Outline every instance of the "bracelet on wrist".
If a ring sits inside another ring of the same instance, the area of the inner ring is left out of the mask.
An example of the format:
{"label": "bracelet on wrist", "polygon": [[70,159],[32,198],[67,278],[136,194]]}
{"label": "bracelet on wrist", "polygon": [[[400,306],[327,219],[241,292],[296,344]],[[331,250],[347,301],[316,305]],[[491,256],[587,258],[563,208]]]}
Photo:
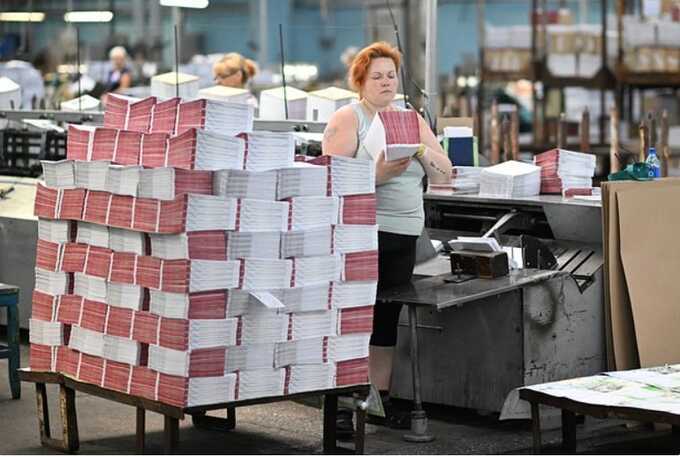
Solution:
{"label": "bracelet on wrist", "polygon": [[421,144],[418,148],[415,154],[414,153],[415,157],[419,159],[423,157],[427,148],[424,144]]}

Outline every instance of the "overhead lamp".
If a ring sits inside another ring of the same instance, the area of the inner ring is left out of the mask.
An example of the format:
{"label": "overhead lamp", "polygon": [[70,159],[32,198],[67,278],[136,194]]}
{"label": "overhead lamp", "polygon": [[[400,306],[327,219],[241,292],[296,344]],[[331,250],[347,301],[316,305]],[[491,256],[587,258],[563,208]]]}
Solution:
{"label": "overhead lamp", "polygon": [[0,21],[11,22],[40,22],[44,21],[45,17],[45,12],[0,12]]}
{"label": "overhead lamp", "polygon": [[64,14],[64,21],[73,23],[78,22],[110,22],[113,17],[113,12],[109,11],[72,11]]}
{"label": "overhead lamp", "polygon": [[160,0],[160,6],[192,8],[201,9],[207,8],[209,4],[209,0]]}

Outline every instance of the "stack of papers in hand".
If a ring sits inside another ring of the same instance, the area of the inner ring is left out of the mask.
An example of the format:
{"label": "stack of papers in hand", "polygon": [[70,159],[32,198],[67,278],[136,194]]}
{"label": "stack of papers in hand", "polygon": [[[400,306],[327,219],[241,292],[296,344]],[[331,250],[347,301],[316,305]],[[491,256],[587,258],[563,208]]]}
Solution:
{"label": "stack of papers in hand", "polygon": [[199,170],[188,170],[176,168],[152,168],[141,170],[138,192],[139,197],[163,200],[173,200],[179,195],[188,193],[197,194],[211,195],[213,191],[213,176],[211,171]]}
{"label": "stack of papers in hand", "polygon": [[248,104],[222,102],[211,100],[200,99],[189,102],[181,103],[179,106],[178,121],[175,133],[180,134],[191,128],[203,129],[209,132],[215,132],[224,135],[232,136],[244,132],[251,132],[253,129],[253,118],[254,108]]}
{"label": "stack of papers in hand", "polygon": [[286,371],[285,369],[262,369],[260,370],[247,370],[239,373],[238,394],[238,400],[243,400],[251,398],[256,398],[276,396],[280,396],[284,394]]}
{"label": "stack of papers in hand", "polygon": [[140,176],[141,167],[133,165],[129,166],[110,165],[109,167],[104,190],[113,194],[122,195],[137,196],[137,192]]}
{"label": "stack of papers in hand", "polygon": [[375,191],[375,166],[372,160],[357,159],[339,156],[322,156],[309,161],[313,164],[322,165],[328,167],[328,185],[329,195],[340,196],[367,194],[373,194]]}
{"label": "stack of papers in hand", "polygon": [[327,361],[328,353],[328,339],[324,337],[312,337],[304,339],[296,339],[289,341],[277,343],[274,356],[274,367],[278,368],[295,365],[321,364]]}
{"label": "stack of papers in hand", "polygon": [[190,129],[181,134],[171,138],[168,143],[167,158],[167,166],[186,169],[205,170],[238,169],[242,169],[244,165],[245,149],[245,143],[243,139],[216,132],[210,132],[198,129]]}
{"label": "stack of papers in hand", "polygon": [[258,199],[267,200],[277,200],[277,174],[275,170],[258,172],[245,170],[221,170],[214,173],[213,189],[215,195],[238,198]]}
{"label": "stack of papers in hand", "polygon": [[183,407],[188,407],[221,403],[228,402],[235,400],[235,393],[238,378],[236,374],[229,374],[220,376],[191,378],[161,375],[159,384],[157,400],[172,405]]}
{"label": "stack of papers in hand", "polygon": [[53,188],[67,188],[75,186],[75,173],[74,162],[71,160],[61,160],[59,161],[41,161],[43,172],[43,176],[46,186]]}
{"label": "stack of papers in hand", "polygon": [[405,111],[384,111],[379,113],[379,117],[383,124],[386,138],[385,160],[390,161],[410,157],[414,155],[421,142],[420,138],[418,117],[416,112],[411,110]]}
{"label": "stack of papers in hand", "polygon": [[[293,87],[287,86],[286,88],[280,87],[264,90],[260,92],[259,107],[259,118],[267,120],[287,120],[285,119],[305,120],[307,113],[307,104],[308,94],[304,91]],[[284,100],[287,100],[288,115],[286,119],[286,108]]]}
{"label": "stack of papers in hand", "polygon": [[336,364],[332,363],[321,363],[323,364],[299,365],[290,366],[290,373],[288,385],[288,392],[291,394],[300,392],[329,389],[335,387]]}
{"label": "stack of papers in hand", "polygon": [[198,97],[206,99],[224,102],[239,103],[243,104],[247,103],[250,97],[250,93],[247,89],[223,86],[221,84],[209,87],[198,90]]}
{"label": "stack of papers in hand", "polygon": [[539,154],[534,157],[534,163],[541,168],[541,193],[562,193],[563,190],[569,188],[588,188],[592,187],[592,177],[594,176],[596,164],[596,158],[593,154],[589,154],[569,151],[561,149],[554,149],[549,151]]}
{"label": "stack of papers in hand", "polygon": [[258,344],[234,346],[227,348],[225,373],[229,373],[237,371],[245,371],[266,369],[270,369],[274,367],[274,355],[276,343],[266,343],[264,344]]}
{"label": "stack of papers in hand", "polygon": [[527,197],[539,195],[541,183],[541,168],[530,164],[515,161],[509,161],[483,169],[480,175],[480,196],[508,198]]}
{"label": "stack of papers in hand", "polygon": [[192,99],[197,96],[200,86],[200,80],[197,76],[181,73],[170,72],[151,77],[151,94],[156,97],[162,100],[178,96],[183,99]]}
{"label": "stack of papers in hand", "polygon": [[252,171],[264,171],[293,166],[295,153],[295,138],[291,133],[283,132],[260,132],[242,133],[237,136],[244,139],[246,143],[245,169]]}
{"label": "stack of papers in hand", "polygon": [[327,195],[328,189],[328,168],[324,166],[314,165],[310,163],[302,162],[296,162],[290,167],[278,169],[277,199],[282,200],[292,197],[301,196],[323,196]]}

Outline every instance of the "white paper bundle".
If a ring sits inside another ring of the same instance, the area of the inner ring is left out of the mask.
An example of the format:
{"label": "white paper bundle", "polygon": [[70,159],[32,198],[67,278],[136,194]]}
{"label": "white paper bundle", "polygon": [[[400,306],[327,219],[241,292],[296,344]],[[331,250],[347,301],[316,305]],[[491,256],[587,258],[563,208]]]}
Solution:
{"label": "white paper bundle", "polygon": [[291,133],[283,132],[272,132],[258,131],[240,135],[246,142],[245,169],[251,171],[264,171],[293,166],[295,153],[295,138]]}
{"label": "white paper bundle", "polygon": [[160,334],[161,345],[164,339],[176,341],[176,339],[186,337],[186,343],[185,350],[192,350],[217,347],[234,346],[237,342],[237,335],[238,319],[230,318],[225,319],[191,319],[186,321],[188,328],[188,335],[168,333],[177,331],[179,327],[174,325],[167,328],[161,321]]}
{"label": "white paper bundle", "polygon": [[327,256],[332,254],[333,244],[333,231],[330,225],[302,230],[295,230],[281,233],[281,258],[317,256]]}
{"label": "white paper bundle", "polygon": [[256,398],[276,396],[280,396],[284,394],[286,369],[264,369],[262,370],[250,370],[239,372],[238,400],[243,400],[252,398]]}
{"label": "white paper bundle", "polygon": [[333,354],[328,358],[337,362],[368,357],[369,353],[369,348],[370,334],[356,333],[329,338],[329,354]]}
{"label": "white paper bundle", "polygon": [[377,282],[371,281],[351,281],[347,282],[336,282],[332,283],[332,293],[331,304],[333,309],[344,309],[348,308],[361,307],[374,304],[376,300],[377,286]]}
{"label": "white paper bundle", "polygon": [[289,200],[291,207],[291,213],[290,230],[302,230],[322,226],[337,224],[338,220],[339,206],[339,201],[337,197],[294,197]]}
{"label": "white paper bundle", "polygon": [[246,258],[243,262],[243,275],[242,288],[248,290],[254,290],[273,289],[290,287],[291,283],[293,265],[291,260]]}
{"label": "white paper bundle", "polygon": [[516,161],[509,161],[497,165],[485,168],[480,175],[480,196],[508,198],[536,196],[540,193],[541,178],[540,173],[540,167]]}
{"label": "white paper bundle", "polygon": [[260,232],[227,232],[227,259],[257,258],[266,259],[275,259],[279,258],[280,248],[281,233],[277,231],[264,231]]}
{"label": "white paper bundle", "polygon": [[173,200],[178,196],[185,193],[205,194],[209,195],[212,194],[213,180],[212,172],[201,170],[186,170],[167,167],[159,167],[157,168],[147,168],[140,171],[138,191],[138,196],[142,198],[152,198],[162,200]]}
{"label": "white paper bundle", "polygon": [[343,106],[358,100],[358,94],[348,90],[337,87],[329,87],[327,88],[310,92],[307,99],[307,113],[306,118],[311,121],[328,122],[333,113]]}
{"label": "white paper bundle", "polygon": [[277,172],[274,170],[258,172],[245,170],[221,170],[215,172],[214,176],[213,189],[215,195],[237,198],[242,198],[268,200],[272,201],[277,200]]}
{"label": "white paper bundle", "polygon": [[335,252],[345,254],[355,252],[378,250],[378,225],[361,225],[339,224],[334,227],[334,244]]}
{"label": "white paper bundle", "polygon": [[259,118],[269,120],[286,120],[285,101],[287,99],[288,115],[287,119],[305,120],[307,112],[307,102],[308,94],[304,91],[288,86],[285,89],[285,99],[284,96],[284,88],[280,87],[264,90],[260,92],[259,107]]}
{"label": "white paper bundle", "polygon": [[335,336],[337,333],[337,310],[325,310],[323,311],[318,311],[299,313],[294,313],[290,315],[291,325],[290,338],[294,340],[330,336]]}
{"label": "white paper bundle", "polygon": [[294,365],[290,367],[290,373],[288,385],[288,392],[291,394],[301,392],[330,389],[335,387],[336,364],[332,363],[322,363],[324,364],[300,365]]}
{"label": "white paper bundle", "polygon": [[250,291],[234,289],[229,291],[227,311],[227,317],[239,317],[262,308],[264,309],[264,305],[258,301],[255,297],[253,297]]}
{"label": "white paper bundle", "polygon": [[225,373],[250,370],[271,369],[274,367],[274,359],[275,343],[267,343],[263,344],[256,344],[236,346],[227,348]]}
{"label": "white paper bundle", "polygon": [[36,268],[35,273],[35,290],[52,295],[62,295],[67,294],[67,291],[69,283],[69,274],[64,272],[59,271],[55,272]]}
{"label": "white paper bundle", "polygon": [[292,365],[321,364],[325,362],[327,357],[327,339],[322,337],[312,337],[303,339],[296,339],[289,341],[277,343],[274,358],[274,367],[279,368]]}
{"label": "white paper bundle", "polygon": [[118,195],[137,196],[137,192],[140,176],[140,170],[143,168],[139,166],[131,166],[111,165],[108,171],[106,185],[106,191]]}
{"label": "white paper bundle", "polygon": [[38,224],[38,238],[47,241],[54,243],[65,243],[70,241],[72,226],[73,222],[66,220],[59,220],[39,219]]}
{"label": "white paper bundle", "polygon": [[115,252],[129,252],[141,255],[145,254],[145,234],[140,232],[129,230],[110,227],[109,230],[109,247]]}
{"label": "white paper bundle", "polygon": [[52,322],[34,319],[29,319],[29,342],[33,344],[39,344],[47,346],[60,346],[64,344],[63,324],[60,322]]}
{"label": "white paper bundle", "polygon": [[109,248],[109,228],[106,226],[84,222],[77,222],[76,242],[105,248]]}
{"label": "white paper bundle", "polygon": [[[191,351],[182,351],[158,346],[151,344],[149,348],[148,364],[149,368],[160,373],[176,376],[188,377],[190,372],[191,364]],[[217,363],[223,363],[223,361],[214,361]]]}
{"label": "white paper bundle", "polygon": [[303,162],[295,162],[292,167],[283,168],[278,170],[277,199],[282,200],[292,197],[305,196],[326,196],[328,188],[328,169],[324,166],[315,165]]}
{"label": "white paper bundle", "polygon": [[191,99],[196,98],[200,87],[200,80],[197,76],[181,73],[170,72],[151,77],[151,95],[161,99],[166,99],[178,96],[183,99]]}
{"label": "white paper bundle", "polygon": [[287,230],[288,225],[289,203],[272,201],[249,199],[241,199],[238,216],[238,221],[235,220],[236,230],[247,232],[260,232],[283,231]]}
{"label": "white paper bundle", "polygon": [[178,118],[178,133],[182,133],[187,129],[192,128],[203,129],[209,132],[215,132],[225,135],[233,136],[243,132],[251,132],[253,128],[253,121],[254,107],[249,104],[220,102],[220,101],[200,99],[180,104]]}
{"label": "white paper bundle", "polygon": [[188,381],[188,390],[186,402],[187,407],[215,404],[229,402],[235,400],[235,389],[237,377],[234,373],[219,377],[206,377],[190,378]]}
{"label": "white paper bundle", "polygon": [[107,186],[106,185],[109,166],[109,162],[101,161],[75,161],[75,183],[76,187],[90,190],[101,191],[107,191]]}
{"label": "white paper bundle", "polygon": [[233,230],[236,226],[237,200],[223,197],[192,194],[186,195],[187,201],[187,206],[183,230],[187,232],[207,230]]}
{"label": "white paper bundle", "polygon": [[99,302],[106,303],[107,297],[107,288],[108,284],[106,280],[101,278],[80,273],[75,273],[74,278],[74,294],[85,298],[91,300]]}
{"label": "white paper bundle", "polygon": [[446,184],[428,184],[428,192],[444,192],[448,193],[452,192],[463,193],[478,193],[479,191],[481,175],[483,168],[470,166],[453,166],[453,174],[451,182]]}
{"label": "white paper bundle", "polygon": [[335,156],[322,156],[310,161],[314,164],[327,166],[329,170],[329,180],[331,195],[341,196],[367,194],[371,194],[375,192],[375,165],[372,160],[364,159],[359,159],[334,155]]}
{"label": "white paper bundle", "polygon": [[8,110],[12,109],[16,110],[21,109],[21,87],[11,79],[4,76],[0,76],[0,109]]}
{"label": "white paper bundle", "polygon": [[200,129],[190,129],[183,133],[169,139],[166,165],[179,168],[201,170],[242,169],[244,165],[245,143],[244,139],[218,132],[211,132]]}
{"label": "white paper bundle", "polygon": [[535,164],[541,166],[546,171],[555,171],[558,176],[566,175],[571,176],[591,177],[594,176],[596,165],[596,156],[592,154],[570,151],[563,149],[555,149],[541,154],[537,154],[534,159]]}
{"label": "white paper bundle", "polygon": [[133,365],[139,365],[141,346],[137,341],[127,338],[109,335],[104,335],[103,359]]}
{"label": "white paper bundle", "polygon": [[219,85],[209,87],[198,90],[198,97],[210,100],[214,100],[224,102],[247,104],[250,97],[250,93],[248,90],[241,88],[230,87]]}
{"label": "white paper bundle", "polygon": [[74,350],[90,355],[100,357],[104,356],[105,337],[102,333],[83,328],[77,325],[72,325],[71,330],[68,347]]}
{"label": "white paper bundle", "polygon": [[236,288],[239,283],[239,271],[240,263],[237,261],[218,261],[196,260],[191,262],[188,284],[189,292],[196,292]]}
{"label": "white paper bundle", "polygon": [[293,283],[295,287],[304,287],[316,284],[322,282],[327,282],[340,280],[342,269],[342,261],[341,257],[337,255],[329,256],[303,257],[294,259],[294,281]]}
{"label": "white paper bundle", "polygon": [[304,287],[299,287],[274,290],[270,292],[285,306],[278,311],[285,313],[295,313],[326,310],[330,308],[330,301],[331,287],[330,283],[322,283],[324,282]]}
{"label": "white paper bundle", "polygon": [[241,327],[242,331],[241,336],[241,345],[272,343],[287,341],[289,319],[287,315],[282,315],[263,307],[264,308],[253,308],[249,309],[248,313],[242,316]]}
{"label": "white paper bundle", "polygon": [[75,186],[75,168],[73,160],[47,161],[41,161],[43,172],[43,177],[46,186],[53,188],[71,188]]}
{"label": "white paper bundle", "polygon": [[84,111],[100,111],[100,101],[92,96],[86,94],[79,97],[66,101],[60,103],[60,109],[63,111],[77,112]]}
{"label": "white paper bundle", "polygon": [[144,290],[142,287],[132,284],[109,282],[107,289],[107,296],[106,303],[111,306],[129,309],[137,311],[141,310],[144,300]]}

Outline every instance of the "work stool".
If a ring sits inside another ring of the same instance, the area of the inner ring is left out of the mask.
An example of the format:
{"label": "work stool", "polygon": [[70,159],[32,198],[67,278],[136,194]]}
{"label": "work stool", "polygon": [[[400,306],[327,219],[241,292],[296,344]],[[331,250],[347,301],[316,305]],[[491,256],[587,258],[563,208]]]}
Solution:
{"label": "work stool", "polygon": [[19,331],[18,301],[19,293],[19,288],[15,286],[0,283],[0,308],[7,308],[7,346],[0,345],[0,359],[9,359],[8,367],[9,369],[9,382],[13,399],[19,399],[21,394],[21,386],[18,373],[20,362]]}

